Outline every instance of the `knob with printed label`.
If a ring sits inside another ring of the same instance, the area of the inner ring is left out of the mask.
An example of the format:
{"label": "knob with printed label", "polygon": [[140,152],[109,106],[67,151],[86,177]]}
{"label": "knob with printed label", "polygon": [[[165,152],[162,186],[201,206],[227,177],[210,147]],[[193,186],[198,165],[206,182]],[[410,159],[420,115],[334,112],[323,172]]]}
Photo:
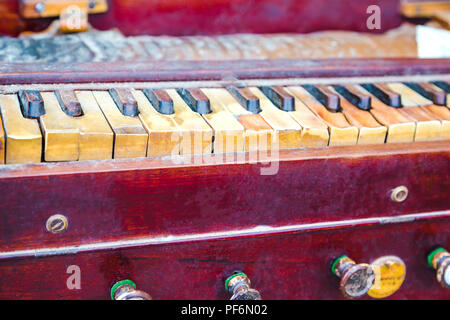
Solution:
{"label": "knob with printed label", "polygon": [[443,248],[439,248],[432,251],[428,256],[428,263],[432,268],[436,270],[436,277],[437,281],[441,284],[441,286],[447,289],[450,289],[450,253]]}
{"label": "knob with printed label", "polygon": [[370,290],[374,283],[375,279],[375,274],[372,268],[369,264],[363,263],[358,264],[347,256],[343,255],[335,260],[332,266],[332,272],[341,279],[340,284],[340,289],[344,296],[348,298],[357,298],[363,296]]}
{"label": "knob with printed label", "polygon": [[116,282],[111,289],[111,296],[112,300],[152,300],[151,296],[145,292],[140,290],[136,290],[136,285],[133,281],[126,279],[128,280],[124,280]]}
{"label": "knob with printed label", "polygon": [[230,300],[261,300],[261,294],[256,290],[251,288],[251,284],[250,280],[246,274],[242,272],[236,272],[225,280],[225,289],[232,295]]}

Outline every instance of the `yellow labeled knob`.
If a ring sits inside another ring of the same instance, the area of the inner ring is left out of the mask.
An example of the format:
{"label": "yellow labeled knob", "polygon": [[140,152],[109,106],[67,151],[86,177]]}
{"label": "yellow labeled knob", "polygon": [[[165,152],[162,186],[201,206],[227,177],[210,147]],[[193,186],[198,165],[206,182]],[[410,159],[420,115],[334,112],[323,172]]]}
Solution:
{"label": "yellow labeled knob", "polygon": [[399,257],[395,256],[384,256],[377,259],[371,263],[372,268],[375,273],[375,280],[374,284],[370,290],[368,291],[368,295],[374,298],[384,298],[389,296],[393,294],[400,288],[404,281],[406,274],[406,266],[404,262]]}

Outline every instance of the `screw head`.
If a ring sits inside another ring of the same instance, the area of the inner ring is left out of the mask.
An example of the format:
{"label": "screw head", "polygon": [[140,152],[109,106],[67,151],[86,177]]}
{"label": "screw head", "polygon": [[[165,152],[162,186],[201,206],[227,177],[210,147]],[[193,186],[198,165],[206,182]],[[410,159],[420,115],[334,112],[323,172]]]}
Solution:
{"label": "screw head", "polygon": [[401,186],[394,188],[391,192],[391,200],[399,203],[405,201],[408,196],[408,190],[406,186]]}
{"label": "screw head", "polygon": [[62,232],[66,230],[68,225],[68,221],[66,217],[63,215],[58,214],[52,216],[47,219],[46,226],[47,231],[51,232],[52,233],[58,233]]}
{"label": "screw head", "polygon": [[44,10],[45,12],[46,7],[45,3],[41,2],[38,2],[35,6],[34,8],[36,12],[40,13],[41,14]]}

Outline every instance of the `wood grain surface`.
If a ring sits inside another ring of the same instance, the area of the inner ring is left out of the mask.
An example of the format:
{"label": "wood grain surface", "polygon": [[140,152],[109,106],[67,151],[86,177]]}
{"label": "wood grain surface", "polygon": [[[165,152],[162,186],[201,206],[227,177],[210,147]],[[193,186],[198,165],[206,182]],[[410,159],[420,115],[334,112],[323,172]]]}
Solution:
{"label": "wood grain surface", "polygon": [[[426,256],[438,246],[450,248],[450,223],[448,218],[397,224],[347,228],[336,230],[308,231],[269,236],[247,237],[235,239],[152,245],[143,247],[89,252],[47,257],[0,260],[0,299],[110,299],[110,289],[117,280],[130,279],[136,283],[139,289],[147,292],[155,299],[229,299],[224,289],[224,281],[233,271],[242,270],[250,277],[253,287],[259,290],[263,299],[344,299],[339,290],[339,279],[331,273],[331,263],[339,256],[346,254],[359,263],[370,263],[382,255],[397,255],[406,263],[406,278],[401,288],[388,299],[450,299],[449,292],[438,284],[434,270],[427,265]],[[66,269],[72,265],[79,266],[81,274],[81,290],[69,290],[65,284],[69,276]]]}
{"label": "wood grain surface", "polygon": [[[3,222],[0,226],[0,251],[31,249],[137,238],[144,236],[182,235],[250,228],[263,225],[278,226],[330,221],[336,221],[448,210],[450,206],[450,153],[448,141],[410,144],[394,144],[303,150],[280,151],[279,163],[275,158],[261,158],[259,164],[245,161],[214,164],[213,160],[219,161],[220,157],[208,156],[185,159],[185,164],[167,159],[140,159],[3,166],[0,170],[0,189],[12,191],[0,195],[0,210]],[[56,235],[46,232],[45,222],[52,214],[63,214],[69,219],[68,231]],[[402,184],[409,189],[409,198],[401,204],[390,201],[390,190]],[[274,175],[261,175],[271,164]]]}

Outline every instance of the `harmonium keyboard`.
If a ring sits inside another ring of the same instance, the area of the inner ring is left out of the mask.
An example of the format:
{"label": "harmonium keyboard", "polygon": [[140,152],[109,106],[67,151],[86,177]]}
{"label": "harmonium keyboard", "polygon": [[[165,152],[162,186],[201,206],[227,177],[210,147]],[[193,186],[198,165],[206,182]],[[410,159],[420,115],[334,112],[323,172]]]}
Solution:
{"label": "harmonium keyboard", "polygon": [[165,89],[150,87],[141,84],[136,87],[108,85],[109,89],[94,88],[90,89],[66,88],[62,85],[54,85],[44,90],[23,87],[17,91],[0,95],[0,105],[3,123],[1,139],[1,162],[7,164],[115,159],[188,155],[202,155],[249,152],[263,150],[317,149],[338,146],[355,146],[442,141],[450,141],[450,100],[446,100],[450,92],[450,85],[446,81],[410,82],[406,77],[405,82],[314,84],[299,84],[292,80],[290,85],[272,85],[270,80],[261,85],[236,85],[212,87],[204,86],[173,87]]}
{"label": "harmonium keyboard", "polygon": [[244,300],[275,299],[450,299],[450,59],[388,58],[338,59],[263,59],[102,61],[68,62],[3,62],[0,66],[0,191],[0,299],[223,299]]}

